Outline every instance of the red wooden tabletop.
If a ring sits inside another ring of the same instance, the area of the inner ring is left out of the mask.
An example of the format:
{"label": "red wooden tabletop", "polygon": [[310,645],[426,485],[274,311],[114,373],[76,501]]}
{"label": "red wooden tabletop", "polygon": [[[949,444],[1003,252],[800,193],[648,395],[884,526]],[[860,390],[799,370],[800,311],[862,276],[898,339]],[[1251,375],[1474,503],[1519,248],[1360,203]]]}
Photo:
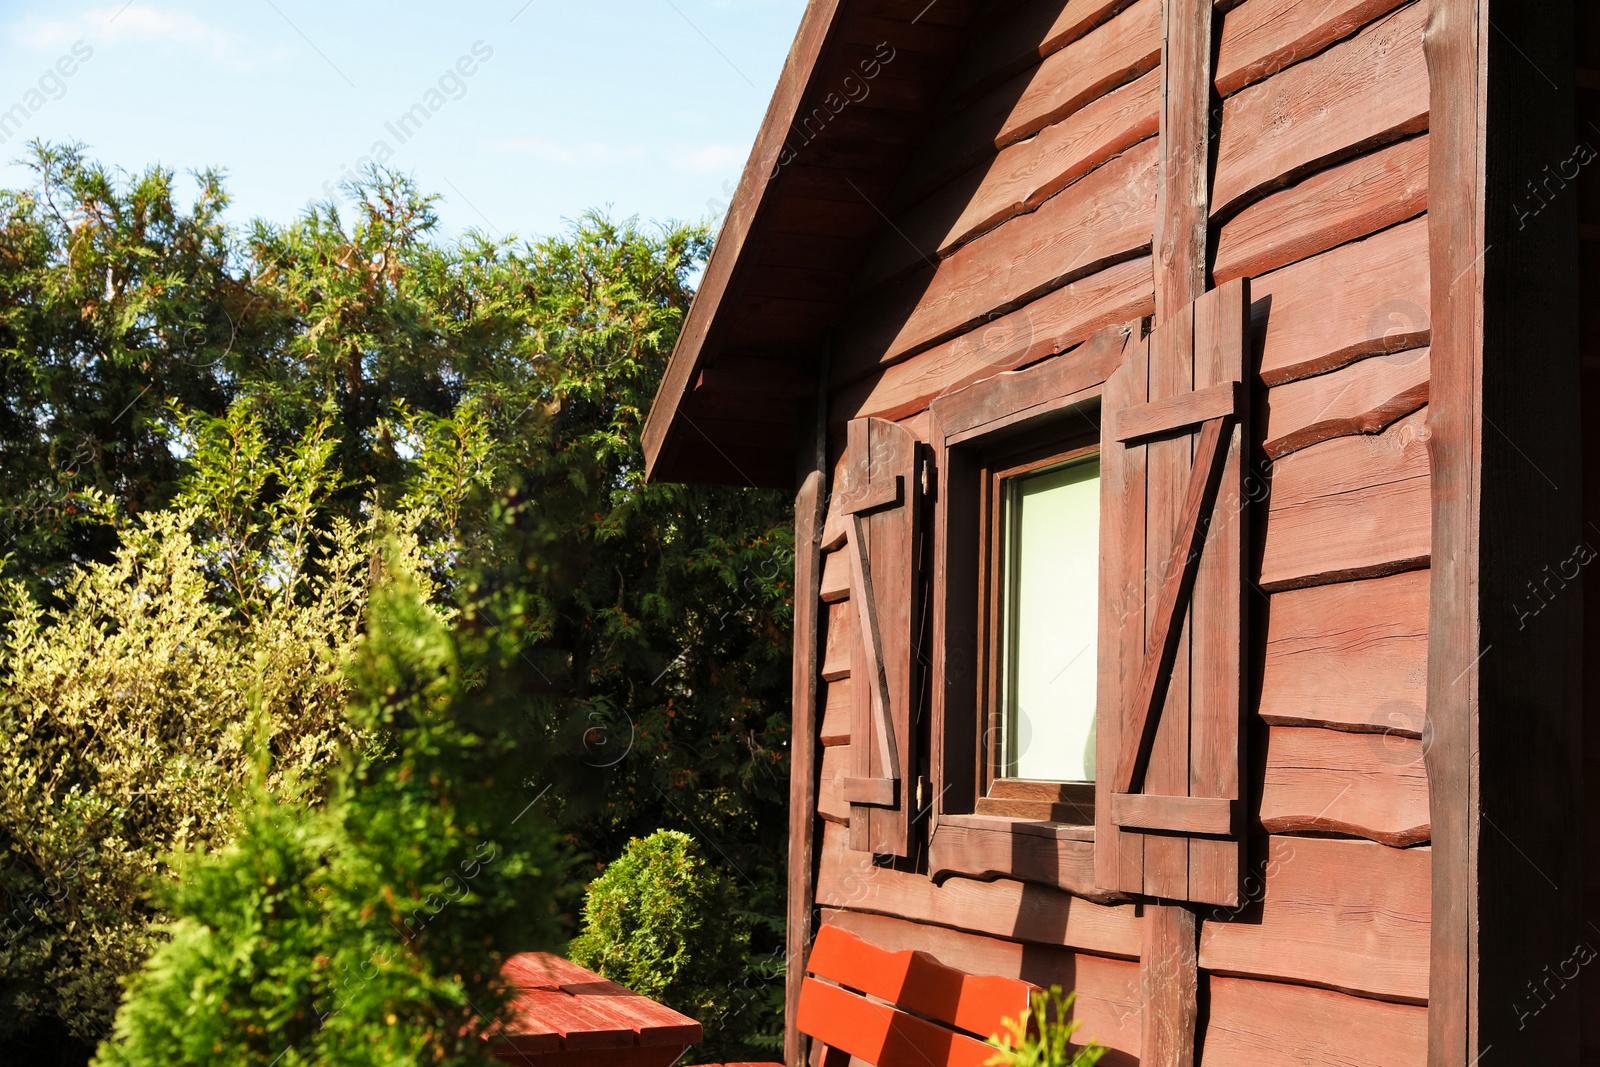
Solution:
{"label": "red wooden tabletop", "polygon": [[680,1057],[686,1047],[702,1039],[701,1023],[560,957],[547,953],[520,953],[507,960],[501,972],[513,988],[513,1019],[494,1035],[492,1052],[497,1059],[540,1067],[562,1067],[579,1063],[628,1067],[667,1067]]}

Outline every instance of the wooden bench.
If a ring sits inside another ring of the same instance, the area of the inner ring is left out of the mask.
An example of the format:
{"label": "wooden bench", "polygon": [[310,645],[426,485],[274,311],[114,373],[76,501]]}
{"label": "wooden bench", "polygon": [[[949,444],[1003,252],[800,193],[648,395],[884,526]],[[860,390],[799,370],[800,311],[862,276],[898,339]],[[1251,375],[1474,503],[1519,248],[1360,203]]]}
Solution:
{"label": "wooden bench", "polygon": [[490,1035],[490,1054],[499,1061],[542,1067],[668,1067],[682,1057],[686,1047],[703,1039],[701,1023],[554,954],[529,952],[515,955],[505,962],[501,973],[514,993],[510,1020]]}
{"label": "wooden bench", "polygon": [[852,1056],[880,1067],[983,1067],[997,1052],[983,1040],[1002,1030],[1004,1018],[1021,1019],[1038,987],[1019,979],[971,975],[942,964],[925,952],[906,950],[891,953],[839,927],[824,924],[815,940],[802,986],[796,1022],[798,1029],[824,1046],[812,1062],[828,1067],[844,1067]]}

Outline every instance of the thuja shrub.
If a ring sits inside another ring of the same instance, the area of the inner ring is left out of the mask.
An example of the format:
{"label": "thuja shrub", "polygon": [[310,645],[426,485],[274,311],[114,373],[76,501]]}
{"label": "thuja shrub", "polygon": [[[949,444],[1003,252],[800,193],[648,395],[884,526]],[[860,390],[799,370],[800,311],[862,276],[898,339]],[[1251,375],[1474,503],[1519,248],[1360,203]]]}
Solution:
{"label": "thuja shrub", "polygon": [[381,1067],[489,1063],[485,1036],[503,1016],[508,994],[497,979],[501,960],[519,950],[551,947],[557,923],[553,905],[563,863],[544,811],[530,801],[518,771],[529,759],[511,740],[508,727],[523,705],[508,668],[516,647],[432,608],[401,577],[378,588],[367,631],[347,672],[354,691],[349,711],[353,724],[384,741],[367,752],[349,751],[322,804],[308,805],[266,793],[259,770],[231,845],[181,859],[180,875],[162,888],[170,934],[129,982],[111,1040],[101,1044],[97,1067],[169,1067],[220,1063]]}
{"label": "thuja shrub", "polygon": [[707,860],[694,840],[682,831],[659,830],[644,838],[632,839],[621,854],[587,888],[583,911],[584,929],[568,946],[571,960],[701,1021],[707,1036],[696,1052],[704,1059],[719,1049],[739,1044],[746,1035],[725,1032],[724,1018],[737,1010],[749,936],[748,924],[739,912],[740,898],[737,885]]}

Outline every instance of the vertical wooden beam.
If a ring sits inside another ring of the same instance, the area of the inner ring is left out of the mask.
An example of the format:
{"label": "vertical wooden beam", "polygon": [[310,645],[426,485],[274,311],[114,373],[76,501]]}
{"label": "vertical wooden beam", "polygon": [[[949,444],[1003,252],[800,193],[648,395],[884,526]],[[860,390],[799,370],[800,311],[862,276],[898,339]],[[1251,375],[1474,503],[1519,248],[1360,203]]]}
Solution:
{"label": "vertical wooden beam", "polygon": [[[1596,936],[1582,923],[1581,745],[1579,741],[1582,594],[1572,579],[1546,589],[1539,584],[1586,540],[1581,521],[1576,189],[1556,175],[1573,155],[1572,0],[1433,0],[1425,41],[1431,83],[1429,216],[1432,336],[1429,423],[1433,502],[1426,756],[1433,842],[1429,1036],[1429,1067],[1465,1067],[1480,1063],[1577,1063],[1582,995],[1556,975]],[[1535,614],[1518,610],[1539,589]]]}
{"label": "vertical wooden beam", "polygon": [[1424,750],[1429,783],[1433,857],[1429,1005],[1429,1067],[1464,1067],[1473,1059],[1467,1049],[1477,1045],[1473,958],[1476,954],[1475,832],[1477,683],[1471,672],[1481,647],[1474,579],[1478,564],[1477,483],[1481,444],[1481,383],[1476,372],[1481,339],[1482,266],[1473,262],[1483,247],[1481,152],[1482,77],[1479,68],[1483,29],[1478,0],[1434,0],[1424,44],[1430,71],[1430,185],[1429,208],[1432,345],[1429,419],[1432,505],[1429,674],[1427,708],[1431,740]]}
{"label": "vertical wooden beam", "polygon": [[1212,92],[1212,51],[1213,4],[1208,0],[1164,0],[1164,37],[1162,57],[1162,97],[1160,127],[1160,180],[1154,245],[1157,322],[1162,322],[1203,294],[1207,286],[1209,202],[1210,119]]}
{"label": "vertical wooden beam", "polygon": [[820,372],[817,411],[810,437],[811,448],[802,451],[795,511],[794,572],[794,647],[792,671],[791,774],[787,881],[785,1055],[786,1067],[806,1067],[808,1043],[795,1026],[807,954],[812,936],[815,889],[815,845],[819,767],[817,706],[821,648],[820,623],[821,542],[827,504],[826,465],[827,360],[825,354]]}
{"label": "vertical wooden beam", "polygon": [[1196,1033],[1198,1010],[1197,914],[1179,906],[1153,905],[1146,906],[1142,931],[1141,968],[1142,1015],[1141,1067],[1193,1067],[1196,1061]]}
{"label": "vertical wooden beam", "polygon": [[[1159,203],[1154,236],[1157,324],[1176,316],[1206,290],[1208,256],[1210,115],[1212,88],[1213,0],[1164,0]],[[1146,905],[1141,973],[1143,1040],[1141,1062],[1152,1067],[1189,1067],[1194,1063],[1197,1038],[1198,967],[1195,913],[1180,905]],[[1156,838],[1146,838],[1146,884],[1154,867],[1165,860],[1182,864],[1182,881],[1187,884],[1189,855],[1151,856],[1151,844],[1161,847]],[[1155,379],[1156,352],[1152,351],[1151,397],[1159,396]],[[1151,456],[1151,477],[1157,475],[1157,457]],[[1152,479],[1152,502],[1158,489]],[[1186,755],[1188,737],[1181,738]],[[1186,670],[1182,689],[1187,692]]]}

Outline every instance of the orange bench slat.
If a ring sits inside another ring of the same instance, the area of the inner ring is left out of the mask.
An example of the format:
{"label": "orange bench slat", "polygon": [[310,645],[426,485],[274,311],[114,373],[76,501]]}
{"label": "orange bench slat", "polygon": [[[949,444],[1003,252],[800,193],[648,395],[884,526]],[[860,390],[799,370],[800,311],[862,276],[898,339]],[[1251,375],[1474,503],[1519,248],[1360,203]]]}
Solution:
{"label": "orange bench slat", "polygon": [[798,1029],[830,1046],[881,1067],[983,1067],[997,1053],[993,1047],[970,1037],[809,977],[804,980],[796,1020]]}
{"label": "orange bench slat", "polygon": [[810,973],[986,1038],[1000,1030],[1003,1018],[1020,1019],[1037,987],[1019,979],[969,974],[942,964],[927,953],[911,950],[887,951],[838,926],[823,925],[818,933],[807,965]]}

